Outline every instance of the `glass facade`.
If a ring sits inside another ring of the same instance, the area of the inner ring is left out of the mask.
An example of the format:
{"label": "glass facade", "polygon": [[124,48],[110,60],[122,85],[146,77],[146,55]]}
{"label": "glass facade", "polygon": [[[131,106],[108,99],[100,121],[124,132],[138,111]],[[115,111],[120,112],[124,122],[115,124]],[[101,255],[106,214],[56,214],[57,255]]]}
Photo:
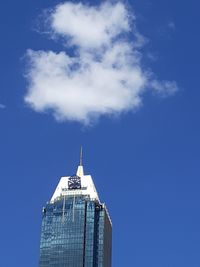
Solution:
{"label": "glass facade", "polygon": [[39,267],[111,267],[111,251],[112,229],[111,222],[108,213],[104,204],[100,204],[97,200],[91,200],[89,196],[79,196],[76,195],[72,196],[62,196],[52,203],[53,202],[48,203],[43,209],[42,220],[42,226],[40,248],[40,258]]}

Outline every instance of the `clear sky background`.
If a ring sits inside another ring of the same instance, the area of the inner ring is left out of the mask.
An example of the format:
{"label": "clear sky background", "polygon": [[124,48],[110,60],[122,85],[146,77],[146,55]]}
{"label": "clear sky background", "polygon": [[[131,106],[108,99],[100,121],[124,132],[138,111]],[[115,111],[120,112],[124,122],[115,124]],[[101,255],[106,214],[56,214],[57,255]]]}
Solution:
{"label": "clear sky background", "polygon": [[[24,77],[27,67],[25,57],[27,49],[59,52],[64,49],[58,40],[54,41],[43,34],[38,33],[38,21],[44,9],[53,8],[59,1],[20,0],[22,1],[2,1],[0,12],[0,30],[1,34],[0,49],[0,175],[1,182],[0,191],[1,208],[0,231],[1,267],[33,267],[38,266],[41,219],[42,206],[49,200],[61,176],[74,174],[79,160],[80,145],[84,146],[84,162],[85,172],[92,175],[102,201],[107,203],[113,223],[113,267],[131,266],[140,267],[200,267],[200,128],[199,119],[200,109],[199,100],[200,38],[199,31],[200,19],[199,15],[200,3],[196,0],[187,1],[173,0],[136,0],[127,2],[129,12],[135,12],[137,29],[146,39],[146,44],[139,49],[142,55],[141,64],[146,70],[151,69],[158,80],[176,81],[178,90],[168,97],[161,96],[153,91],[145,91],[142,98],[142,105],[136,110],[121,113],[116,116],[102,116],[90,125],[84,125],[81,121],[68,120],[57,122],[50,112],[35,112],[24,99],[27,92],[27,81]],[[131,32],[127,42],[132,43]],[[101,1],[95,1],[96,5]]]}

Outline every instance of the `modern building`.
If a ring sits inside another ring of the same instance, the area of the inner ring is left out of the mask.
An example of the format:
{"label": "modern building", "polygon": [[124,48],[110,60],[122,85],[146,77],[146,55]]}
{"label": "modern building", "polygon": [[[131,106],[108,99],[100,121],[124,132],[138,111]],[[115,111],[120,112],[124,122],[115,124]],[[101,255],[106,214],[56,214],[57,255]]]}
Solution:
{"label": "modern building", "polygon": [[100,202],[92,177],[84,174],[82,162],[82,151],[81,156],[80,164],[75,175],[65,177],[61,177],[60,181],[51,199],[43,209],[42,218],[42,224],[40,248],[40,256],[39,267],[111,267],[112,232],[112,225],[106,206]]}

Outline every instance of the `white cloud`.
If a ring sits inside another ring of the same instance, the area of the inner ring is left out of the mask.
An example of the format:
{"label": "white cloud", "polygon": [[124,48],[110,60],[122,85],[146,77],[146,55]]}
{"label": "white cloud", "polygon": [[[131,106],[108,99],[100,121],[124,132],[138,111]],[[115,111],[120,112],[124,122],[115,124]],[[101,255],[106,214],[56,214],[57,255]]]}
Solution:
{"label": "white cloud", "polygon": [[[39,112],[50,110],[57,120],[72,120],[87,124],[102,115],[106,115],[119,114],[125,111],[133,110],[142,104],[142,93],[150,87],[155,91],[164,95],[171,94],[178,90],[175,82],[166,81],[160,82],[153,78],[153,74],[144,70],[141,63],[141,53],[138,51],[145,41],[142,35],[138,33],[134,24],[135,17],[131,15],[125,5],[121,2],[117,3],[105,2],[97,6],[90,6],[79,3],[66,2],[59,5],[54,8],[46,19],[50,25],[51,35],[54,38],[61,38],[64,43],[63,51],[59,52],[47,51],[34,51],[30,49],[26,52],[29,63],[26,76],[28,80],[28,89],[25,100],[32,108]],[[130,42],[127,36],[131,31],[133,42]]]}
{"label": "white cloud", "polygon": [[61,35],[68,40],[70,39],[70,43],[74,45],[78,46],[82,48],[94,48],[96,49],[102,47],[102,45],[110,45],[113,39],[119,34],[130,30],[130,28],[127,11],[125,7],[122,3],[112,4],[108,2],[104,3],[97,7],[88,6],[81,3],[75,4],[71,2],[66,2],[68,3],[58,5],[54,10],[49,20],[52,29],[55,35]]}

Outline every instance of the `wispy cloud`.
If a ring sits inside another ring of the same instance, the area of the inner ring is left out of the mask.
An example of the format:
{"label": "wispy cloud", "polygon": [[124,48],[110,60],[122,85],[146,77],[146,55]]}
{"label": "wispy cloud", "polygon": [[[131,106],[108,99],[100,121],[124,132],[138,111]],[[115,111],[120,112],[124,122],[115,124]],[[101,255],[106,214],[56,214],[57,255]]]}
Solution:
{"label": "wispy cloud", "polygon": [[0,109],[5,109],[7,107],[3,104],[0,104]]}
{"label": "wispy cloud", "polygon": [[150,88],[162,95],[167,95],[174,94],[178,89],[175,81],[158,81],[152,71],[148,71],[143,68],[141,61],[142,54],[141,49],[145,42],[145,38],[137,31],[135,24],[136,17],[130,13],[123,2],[113,3],[108,1],[96,6],[91,6],[80,3],[76,4],[71,2],[62,3],[51,10],[45,18],[46,21],[49,26],[48,30],[52,38],[60,41],[63,45],[63,51],[58,52],[50,51],[34,51],[30,49],[27,51],[28,65],[26,76],[28,81],[28,86],[25,100],[35,111],[42,112],[50,110],[56,119],[62,121],[68,120],[77,121],[87,124],[103,115],[119,114],[123,112],[133,110],[141,106],[143,93]]}
{"label": "wispy cloud", "polygon": [[167,26],[169,26],[167,27],[173,30],[175,30],[176,27],[174,22],[173,21],[169,21]]}

